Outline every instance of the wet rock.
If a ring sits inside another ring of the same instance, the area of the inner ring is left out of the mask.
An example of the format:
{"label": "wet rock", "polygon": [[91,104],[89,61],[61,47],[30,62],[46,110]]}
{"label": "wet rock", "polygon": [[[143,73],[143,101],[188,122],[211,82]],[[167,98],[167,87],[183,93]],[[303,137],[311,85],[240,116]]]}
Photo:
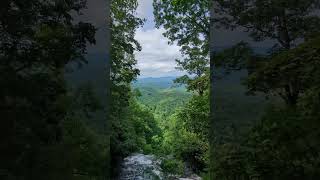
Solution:
{"label": "wet rock", "polygon": [[179,178],[179,180],[202,180],[202,178],[196,175],[192,175],[192,176],[185,178]]}
{"label": "wet rock", "polygon": [[138,153],[132,155],[125,158],[122,164],[122,168],[120,174],[120,180],[201,180],[201,177],[198,176],[194,174],[188,177],[180,177],[177,175],[170,175],[163,173],[163,172],[160,166],[161,164],[161,159],[156,158],[154,155],[146,155]]}
{"label": "wet rock", "polygon": [[157,160],[155,156],[151,155],[137,154],[132,154],[134,155],[128,157],[124,159],[124,161],[122,165],[122,170],[120,174],[120,180],[162,180],[163,178],[162,170],[160,166],[161,161]]}

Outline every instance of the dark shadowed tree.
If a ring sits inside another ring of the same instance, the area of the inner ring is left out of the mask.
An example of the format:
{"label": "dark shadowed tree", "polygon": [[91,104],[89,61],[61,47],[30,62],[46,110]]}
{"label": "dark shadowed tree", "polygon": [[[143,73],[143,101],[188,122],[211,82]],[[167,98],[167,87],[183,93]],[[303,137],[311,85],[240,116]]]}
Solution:
{"label": "dark shadowed tree", "polygon": [[[86,1],[81,0],[55,1],[45,1],[35,0],[31,1],[21,0],[5,0],[0,2],[0,95],[1,104],[0,111],[2,121],[1,130],[1,143],[0,147],[1,153],[1,179],[58,179],[71,177],[72,170],[63,165],[63,159],[54,158],[60,151],[55,148],[62,138],[61,120],[65,117],[66,110],[61,100],[66,93],[66,88],[64,78],[64,66],[72,61],[84,62],[83,56],[86,52],[86,43],[94,43],[95,28],[90,24],[81,22],[74,23],[70,13],[80,13],[86,5]],[[66,168],[62,171],[58,170],[59,165]]]}
{"label": "dark shadowed tree", "polygon": [[[320,26],[319,7],[319,1],[315,0],[300,1],[292,0],[286,1],[288,0],[250,0],[246,1],[236,0],[232,0],[228,1],[217,1],[215,8],[216,15],[214,21],[216,25],[231,29],[241,28],[248,32],[250,36],[256,41],[272,40],[276,41],[272,49],[271,57],[275,54],[281,51],[286,51],[290,49],[295,48],[298,44],[311,37],[317,32]],[[297,101],[298,95],[300,93],[296,83],[288,80],[289,81],[282,81],[281,85],[282,91],[281,95],[287,104],[295,105]],[[252,57],[249,61],[248,67],[251,67],[250,71],[254,70],[258,64],[263,64],[268,65],[270,57]],[[258,86],[266,82],[256,81]],[[255,86],[251,80],[251,87]],[[259,86],[255,89],[258,90]]]}

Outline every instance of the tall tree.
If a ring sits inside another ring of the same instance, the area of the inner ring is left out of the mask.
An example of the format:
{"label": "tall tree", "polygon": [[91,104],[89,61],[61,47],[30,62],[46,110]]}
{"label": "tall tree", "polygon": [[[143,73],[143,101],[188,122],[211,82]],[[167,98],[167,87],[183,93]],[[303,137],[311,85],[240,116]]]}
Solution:
{"label": "tall tree", "polygon": [[112,61],[111,70],[111,75],[112,87],[113,89],[112,94],[118,98],[114,103],[120,104],[124,101],[128,101],[128,97],[130,89],[130,84],[139,74],[139,70],[133,66],[137,63],[137,62],[134,56],[134,51],[140,51],[141,47],[139,43],[134,39],[135,32],[137,28],[143,24],[143,20],[135,16],[135,11],[138,5],[137,0],[127,0],[123,1],[117,0],[111,0],[111,57]]}
{"label": "tall tree", "polygon": [[126,155],[126,152],[132,150],[132,143],[133,139],[128,138],[128,133],[133,132],[131,127],[128,127],[128,124],[133,123],[128,120],[130,111],[129,102],[132,97],[131,88],[131,83],[139,74],[139,70],[134,66],[137,62],[134,56],[134,52],[142,50],[140,44],[134,39],[135,33],[137,28],[143,25],[143,20],[137,17],[136,16],[136,11],[138,4],[138,0],[111,0],[111,51],[110,49],[111,57],[111,106],[111,119],[112,123],[111,136],[111,156],[113,165],[112,176],[117,176],[118,172],[118,168],[121,158]]}
{"label": "tall tree", "polygon": [[289,49],[293,47],[297,44],[299,39],[303,39],[309,35],[310,33],[317,32],[320,24],[319,21],[319,16],[316,14],[320,4],[317,0],[263,0],[249,0],[245,1],[237,0],[226,1],[218,0],[215,8],[216,15],[215,22],[230,28],[242,27],[246,29],[254,40],[261,41],[268,39],[276,40],[277,44],[281,48]]}
{"label": "tall tree", "polygon": [[[268,62],[260,63],[257,65],[256,69],[248,78],[246,82],[248,88],[248,92],[254,93],[258,91],[273,95],[277,95],[283,98],[288,105],[297,105],[298,99],[312,87],[316,86],[318,83],[317,76],[319,72],[317,71],[319,59],[319,50],[320,38],[318,37],[313,39],[309,40],[293,49],[283,52],[277,54],[271,57]],[[290,90],[288,95],[288,89],[285,88],[289,85]]]}
{"label": "tall tree", "polygon": [[[231,179],[238,178],[249,179],[253,178],[262,179],[314,179],[319,173],[317,169],[319,144],[315,140],[318,135],[315,129],[320,125],[314,120],[318,118],[319,114],[315,113],[315,109],[319,107],[316,99],[312,101],[309,97],[318,98],[318,85],[319,81],[314,78],[318,75],[319,53],[319,39],[317,35],[319,24],[319,1],[294,1],[252,0],[244,1],[238,0],[224,1],[220,0],[215,7],[215,23],[231,29],[240,28],[248,32],[255,41],[273,40],[275,45],[270,53],[262,56],[258,56],[249,51],[249,56],[245,55],[249,61],[247,65],[249,75],[246,84],[250,93],[262,92],[268,95],[275,94],[283,98],[286,104],[272,108],[248,134],[244,136],[245,140],[239,144],[228,143],[216,151],[215,166],[211,173],[218,179]],[[307,158],[305,154],[313,154]]]}
{"label": "tall tree", "polygon": [[[154,14],[157,28],[163,27],[166,31],[163,35],[169,39],[169,44],[177,43],[183,56],[182,59],[177,59],[177,69],[187,72],[189,74],[178,78],[174,82],[186,85],[187,89],[195,93],[189,102],[182,109],[176,118],[174,114],[169,120],[172,124],[173,129],[168,131],[168,142],[172,141],[173,151],[184,160],[191,165],[193,170],[198,171],[205,171],[208,156],[208,132],[209,100],[208,92],[210,80],[209,56],[210,18],[210,0],[205,0],[201,1],[197,0],[154,0]],[[190,109],[197,108],[194,112]],[[165,138],[164,144],[167,143]]]}
{"label": "tall tree", "polygon": [[202,96],[206,88],[208,88],[209,76],[209,46],[210,24],[210,15],[209,10],[210,1],[208,0],[201,1],[195,0],[154,0],[154,12],[156,24],[158,28],[162,26],[166,29],[164,36],[168,38],[171,44],[176,42],[181,48],[182,53],[185,58],[181,60],[176,60],[178,65],[178,69],[186,71],[191,76],[183,76],[177,79],[176,82],[186,84],[188,89],[197,92]]}
{"label": "tall tree", "polygon": [[[253,0],[243,1],[239,0],[225,1],[220,0],[216,2],[215,10],[217,15],[215,17],[215,23],[231,29],[239,28],[240,27],[245,29],[255,41],[262,41],[267,39],[275,41],[274,49],[274,53],[278,53],[280,49],[285,51],[294,48],[302,41],[308,38],[318,31],[320,24],[320,18],[317,10],[320,4],[317,0],[298,1],[294,0],[270,0]],[[296,104],[299,92],[294,81],[287,81],[282,83],[281,87],[284,93],[281,96],[283,97],[287,104],[294,105]],[[258,64],[261,60],[267,63],[270,58],[252,58],[251,63]]]}
{"label": "tall tree", "polygon": [[0,94],[1,109],[0,109],[2,122],[1,129],[1,154],[3,154],[0,168],[3,173],[4,178],[40,179],[47,178],[64,178],[63,173],[71,174],[73,172],[69,168],[61,173],[57,168],[53,168],[55,159],[49,158],[53,147],[61,141],[62,135],[62,130],[60,124],[66,113],[66,110],[60,100],[65,95],[66,91],[64,79],[64,69],[65,65],[72,61],[85,61],[83,56],[86,52],[86,43],[94,43],[95,28],[90,24],[80,22],[75,24],[70,14],[75,12],[80,13],[82,9],[86,7],[86,2],[82,0],[56,1],[47,1],[35,0],[31,1],[19,0],[5,0],[0,3],[0,82],[1,89]]}

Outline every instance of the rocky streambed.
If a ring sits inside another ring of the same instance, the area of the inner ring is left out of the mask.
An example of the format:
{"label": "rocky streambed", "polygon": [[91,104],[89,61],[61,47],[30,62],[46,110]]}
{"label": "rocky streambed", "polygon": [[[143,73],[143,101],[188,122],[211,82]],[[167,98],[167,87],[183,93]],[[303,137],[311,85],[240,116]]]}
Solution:
{"label": "rocky streambed", "polygon": [[161,160],[157,158],[153,155],[146,155],[137,153],[125,158],[122,164],[120,175],[120,180],[201,180],[200,176],[194,175],[189,176],[191,177],[180,177],[176,175],[169,174],[165,174],[162,170],[160,164],[161,166]]}

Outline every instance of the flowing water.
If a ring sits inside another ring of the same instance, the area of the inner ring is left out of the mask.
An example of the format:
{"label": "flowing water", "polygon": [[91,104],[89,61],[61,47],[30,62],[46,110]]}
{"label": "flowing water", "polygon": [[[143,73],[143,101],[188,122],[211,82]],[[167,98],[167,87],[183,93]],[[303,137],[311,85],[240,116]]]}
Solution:
{"label": "flowing water", "polygon": [[134,154],[124,159],[124,161],[122,164],[122,169],[120,175],[120,180],[173,180],[201,180],[201,178],[195,175],[191,176],[192,177],[182,178],[177,176],[164,174],[160,166],[161,162],[161,160],[157,159],[154,155]]}

